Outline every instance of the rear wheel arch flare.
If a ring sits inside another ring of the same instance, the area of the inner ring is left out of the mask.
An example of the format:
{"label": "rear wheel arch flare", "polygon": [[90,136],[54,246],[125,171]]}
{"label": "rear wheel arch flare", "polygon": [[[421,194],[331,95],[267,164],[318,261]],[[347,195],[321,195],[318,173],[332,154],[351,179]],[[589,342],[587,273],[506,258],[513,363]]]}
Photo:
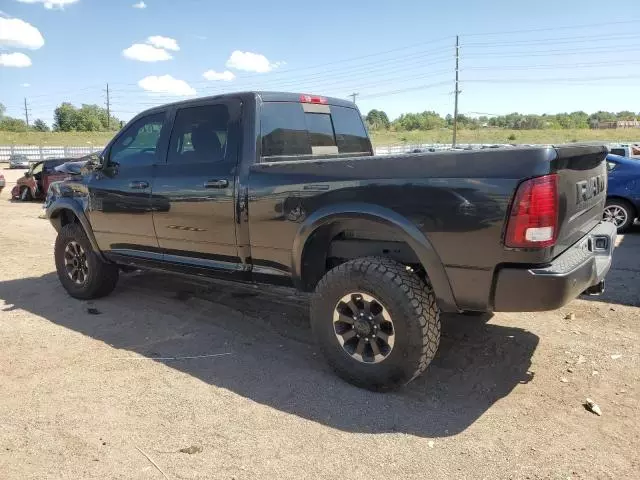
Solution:
{"label": "rear wheel arch flare", "polygon": [[394,211],[374,205],[362,204],[333,205],[315,212],[301,226],[295,239],[292,251],[292,270],[294,281],[300,288],[307,291],[312,290],[326,271],[325,265],[327,249],[335,236],[355,225],[372,225],[387,238],[406,243],[427,273],[435,291],[441,309],[445,311],[458,311],[451,287],[442,262],[429,241],[416,226]]}

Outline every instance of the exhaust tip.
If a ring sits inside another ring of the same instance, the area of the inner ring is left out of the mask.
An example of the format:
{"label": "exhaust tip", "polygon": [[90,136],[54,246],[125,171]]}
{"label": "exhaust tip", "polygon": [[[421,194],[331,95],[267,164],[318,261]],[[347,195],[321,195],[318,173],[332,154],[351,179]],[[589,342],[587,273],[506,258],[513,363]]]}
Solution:
{"label": "exhaust tip", "polygon": [[583,293],[584,295],[595,296],[601,295],[601,294],[605,292],[605,280],[603,280],[598,283],[586,289]]}

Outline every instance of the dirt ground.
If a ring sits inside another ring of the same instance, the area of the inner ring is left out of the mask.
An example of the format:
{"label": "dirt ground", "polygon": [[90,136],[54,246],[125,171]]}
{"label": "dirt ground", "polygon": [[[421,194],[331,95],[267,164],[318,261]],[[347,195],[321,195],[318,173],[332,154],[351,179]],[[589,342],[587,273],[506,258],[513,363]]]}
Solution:
{"label": "dirt ground", "polygon": [[[438,355],[425,375],[400,392],[377,395],[345,384],[330,372],[310,338],[306,297],[285,290],[192,281],[161,274],[139,273],[123,276],[114,294],[96,302],[81,302],[67,296],[55,277],[52,250],[55,233],[47,221],[39,218],[41,204],[9,202],[8,193],[18,173],[5,171],[8,183],[0,198],[0,479],[8,479],[381,479],[410,478],[561,479],[640,478],[640,228],[620,239],[605,296],[578,299],[561,310],[546,313],[500,314],[472,319],[450,314],[443,319],[443,337]],[[597,416],[582,407],[587,396],[599,404],[603,416]]]}

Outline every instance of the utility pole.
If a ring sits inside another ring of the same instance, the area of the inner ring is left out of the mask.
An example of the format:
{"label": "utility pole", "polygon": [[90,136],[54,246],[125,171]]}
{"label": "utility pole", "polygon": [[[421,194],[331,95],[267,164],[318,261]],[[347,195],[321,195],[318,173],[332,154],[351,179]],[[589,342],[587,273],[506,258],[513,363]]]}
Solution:
{"label": "utility pole", "polygon": [[356,103],[356,97],[360,94],[355,92],[349,95],[351,97],[354,104]]}
{"label": "utility pole", "polygon": [[109,130],[110,126],[110,105],[109,86],[107,82],[106,87],[106,99],[107,119],[107,127]]}
{"label": "utility pole", "polygon": [[24,106],[25,116],[27,127],[29,127],[29,116],[27,102],[26,96],[24,99]]}
{"label": "utility pole", "polygon": [[460,90],[459,89],[459,37],[457,34],[456,39],[456,47],[455,51],[456,55],[455,66],[455,100],[453,126],[453,135],[452,146],[455,147],[457,142],[457,132],[458,110],[458,102]]}

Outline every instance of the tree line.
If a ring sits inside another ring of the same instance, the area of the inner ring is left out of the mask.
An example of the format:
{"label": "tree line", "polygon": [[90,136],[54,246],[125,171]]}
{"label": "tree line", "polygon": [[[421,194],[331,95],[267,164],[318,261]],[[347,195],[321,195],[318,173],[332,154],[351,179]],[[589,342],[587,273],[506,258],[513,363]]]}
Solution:
{"label": "tree line", "polygon": [[[611,122],[623,120],[640,120],[640,115],[630,111],[612,112],[600,111],[591,114],[581,111],[568,113],[548,114],[537,115],[529,114],[511,113],[506,115],[492,116],[482,115],[475,117],[459,114],[458,119],[458,129],[476,129],[489,127],[520,130],[543,129],[580,129],[597,128],[601,122]],[[408,113],[400,115],[397,119],[390,121],[387,114],[383,110],[372,109],[364,118],[369,130],[395,130],[399,131],[420,130],[430,130],[442,128],[449,128],[453,126],[453,115],[442,116],[434,111],[425,111],[421,113]]]}
{"label": "tree line", "polygon": [[70,103],[64,102],[54,110],[54,122],[51,128],[41,119],[35,119],[32,124],[28,125],[25,120],[8,116],[5,115],[6,108],[0,102],[0,131],[24,132],[29,131],[40,131],[45,132],[53,130],[66,132],[75,131],[81,132],[88,131],[116,131],[122,126],[122,122],[114,116],[108,114],[106,109],[95,104],[89,105],[84,103],[80,108],[76,107]]}

